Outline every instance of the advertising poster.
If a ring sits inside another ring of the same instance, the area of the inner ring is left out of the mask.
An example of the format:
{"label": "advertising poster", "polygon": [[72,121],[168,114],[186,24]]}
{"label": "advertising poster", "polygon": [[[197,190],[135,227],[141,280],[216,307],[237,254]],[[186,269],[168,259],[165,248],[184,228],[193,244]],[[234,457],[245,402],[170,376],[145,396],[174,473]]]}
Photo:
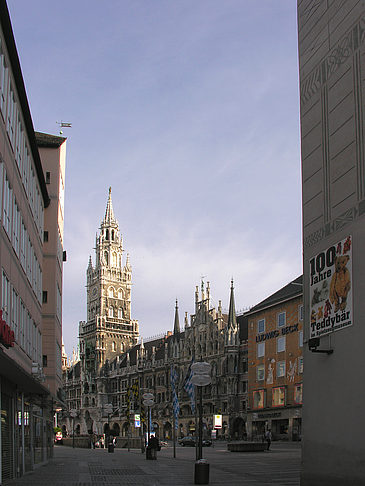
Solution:
{"label": "advertising poster", "polygon": [[310,260],[310,338],[319,337],[332,332],[346,328],[352,325],[353,321],[352,296],[352,236],[348,237],[318,254]]}

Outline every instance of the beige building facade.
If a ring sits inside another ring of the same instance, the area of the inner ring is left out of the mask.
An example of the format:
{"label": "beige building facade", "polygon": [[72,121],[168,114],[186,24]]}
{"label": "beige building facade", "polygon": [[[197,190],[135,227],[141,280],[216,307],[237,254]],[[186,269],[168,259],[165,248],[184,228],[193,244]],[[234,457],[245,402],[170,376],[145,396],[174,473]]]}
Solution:
{"label": "beige building facade", "polygon": [[66,254],[64,250],[64,206],[66,151],[66,139],[62,137],[36,132],[36,138],[46,182],[50,203],[44,214],[43,248],[42,311],[42,365],[47,385],[55,401],[61,406],[63,405],[62,380],[62,302],[63,263],[66,259]]}
{"label": "beige building facade", "polygon": [[304,336],[303,425],[303,468],[301,482],[302,486],[351,485],[365,484],[365,443],[363,437],[363,412],[365,405],[365,396],[362,381],[363,344],[365,340],[364,314],[365,268],[363,253],[365,242],[365,153],[364,142],[365,2],[360,0],[328,1],[298,0],[298,29],[300,76],[301,130],[303,205]]}

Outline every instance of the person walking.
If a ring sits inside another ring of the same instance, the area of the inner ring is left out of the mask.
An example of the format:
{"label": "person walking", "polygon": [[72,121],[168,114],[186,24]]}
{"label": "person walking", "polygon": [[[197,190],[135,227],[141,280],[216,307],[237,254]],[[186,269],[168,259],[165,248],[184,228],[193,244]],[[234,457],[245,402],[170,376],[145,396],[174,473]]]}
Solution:
{"label": "person walking", "polygon": [[151,436],[148,445],[149,446],[151,453],[151,458],[154,460],[158,459],[157,458],[157,450],[159,450],[159,441],[157,437],[155,436]]}
{"label": "person walking", "polygon": [[265,434],[265,439],[267,443],[267,449],[269,452],[271,443],[272,439],[272,436],[271,429],[268,429]]}

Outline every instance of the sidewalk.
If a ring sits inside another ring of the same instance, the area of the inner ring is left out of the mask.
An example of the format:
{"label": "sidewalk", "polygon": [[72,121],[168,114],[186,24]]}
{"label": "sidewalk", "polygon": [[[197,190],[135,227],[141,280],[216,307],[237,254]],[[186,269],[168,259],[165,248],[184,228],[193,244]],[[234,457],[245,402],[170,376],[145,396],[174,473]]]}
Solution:
{"label": "sidewalk", "polygon": [[[93,486],[108,485],[178,486],[194,484],[195,448],[177,448],[177,459],[172,458],[172,447],[164,449],[158,454],[158,461],[147,461],[144,454],[139,450],[116,449],[114,453],[108,453],[106,449],[74,449],[63,446],[56,446],[54,453],[54,458],[46,465],[39,467],[34,471],[17,480],[7,481],[4,486]],[[266,486],[274,484],[281,486],[299,486],[300,448],[273,449],[270,453],[229,453],[224,448],[220,449],[204,448],[203,454],[210,464],[210,479],[209,484],[214,486],[233,485]]]}

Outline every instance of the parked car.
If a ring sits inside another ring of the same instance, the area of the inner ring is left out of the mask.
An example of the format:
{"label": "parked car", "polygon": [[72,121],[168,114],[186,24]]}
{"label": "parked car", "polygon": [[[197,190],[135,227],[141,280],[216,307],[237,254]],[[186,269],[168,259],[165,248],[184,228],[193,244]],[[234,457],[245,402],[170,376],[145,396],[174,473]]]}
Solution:
{"label": "parked car", "polygon": [[[190,446],[195,447],[196,443],[196,438],[193,436],[187,436],[180,439],[179,440],[179,444],[182,446]],[[212,443],[210,439],[203,439],[202,441],[202,445],[206,447],[212,446],[211,445]]]}

